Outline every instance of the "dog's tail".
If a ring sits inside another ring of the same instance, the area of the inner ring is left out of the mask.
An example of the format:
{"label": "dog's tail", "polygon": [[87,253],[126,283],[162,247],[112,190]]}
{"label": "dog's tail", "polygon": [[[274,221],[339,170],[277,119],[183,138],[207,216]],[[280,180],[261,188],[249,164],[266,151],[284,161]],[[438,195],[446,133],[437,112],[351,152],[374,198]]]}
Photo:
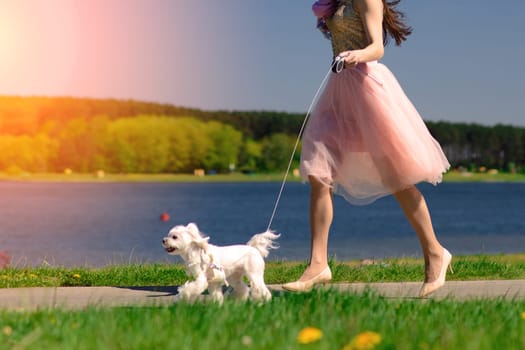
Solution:
{"label": "dog's tail", "polygon": [[269,249],[277,249],[278,245],[274,241],[281,235],[275,233],[271,231],[266,231],[266,232],[254,235],[247,243],[247,245],[251,246],[257,249],[263,258],[267,257],[269,253]]}

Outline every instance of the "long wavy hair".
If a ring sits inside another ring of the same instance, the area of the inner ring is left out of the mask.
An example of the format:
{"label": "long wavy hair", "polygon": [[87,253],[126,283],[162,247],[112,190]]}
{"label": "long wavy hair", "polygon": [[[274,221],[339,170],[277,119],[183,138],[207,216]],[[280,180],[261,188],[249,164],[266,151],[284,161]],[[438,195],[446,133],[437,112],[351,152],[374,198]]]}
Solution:
{"label": "long wavy hair", "polygon": [[382,25],[383,29],[383,39],[384,45],[388,44],[390,37],[394,40],[396,45],[400,45],[412,32],[412,28],[405,23],[405,17],[404,13],[396,9],[401,0],[393,0],[389,1],[385,0],[382,0],[383,4],[383,21]]}

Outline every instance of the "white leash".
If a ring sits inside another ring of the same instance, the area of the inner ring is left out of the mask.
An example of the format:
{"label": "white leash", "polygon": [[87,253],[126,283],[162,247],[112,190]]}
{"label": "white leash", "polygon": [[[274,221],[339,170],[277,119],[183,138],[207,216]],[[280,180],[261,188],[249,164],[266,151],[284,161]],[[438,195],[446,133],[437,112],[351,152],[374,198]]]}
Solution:
{"label": "white leash", "polygon": [[335,60],[328,71],[321,83],[309,106],[308,110],[305,117],[301,127],[293,149],[286,171],[275,203],[268,225],[266,231],[270,230],[275,214],[283,192],[284,188],[293,160],[296,151],[300,140],[313,106],[320,92],[332,70],[335,65],[338,74],[342,68],[342,66],[339,70],[338,64],[339,60]]}

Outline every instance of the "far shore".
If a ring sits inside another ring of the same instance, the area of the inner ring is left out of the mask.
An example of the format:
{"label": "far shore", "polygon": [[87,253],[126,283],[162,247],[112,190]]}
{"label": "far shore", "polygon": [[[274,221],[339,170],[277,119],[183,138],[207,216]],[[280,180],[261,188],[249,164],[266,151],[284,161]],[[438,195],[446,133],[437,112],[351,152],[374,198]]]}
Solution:
{"label": "far shore", "polygon": [[[0,181],[54,182],[89,182],[102,183],[106,182],[110,183],[119,182],[281,182],[284,178],[284,174],[277,173],[269,174],[260,173],[250,174],[237,173],[225,174],[212,174],[199,176],[191,174],[111,174],[100,171],[92,173],[76,173],[72,172],[64,173],[30,173],[10,174],[0,172]],[[504,173],[492,171],[488,172],[468,172],[450,171],[444,175],[443,182],[525,182],[525,174],[520,174]],[[287,181],[301,181],[301,178],[296,174],[289,173],[287,177]]]}

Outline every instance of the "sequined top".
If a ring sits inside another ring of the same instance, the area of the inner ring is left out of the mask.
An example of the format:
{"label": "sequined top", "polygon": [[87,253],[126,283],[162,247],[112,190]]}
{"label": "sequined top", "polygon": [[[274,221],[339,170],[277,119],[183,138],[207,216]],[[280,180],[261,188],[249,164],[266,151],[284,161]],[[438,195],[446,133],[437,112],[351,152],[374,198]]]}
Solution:
{"label": "sequined top", "polygon": [[361,49],[366,47],[369,43],[360,15],[353,7],[353,0],[343,0],[340,1],[337,9],[333,16],[326,19],[326,24],[331,34],[332,46],[334,57],[338,55],[340,52],[355,49]]}

